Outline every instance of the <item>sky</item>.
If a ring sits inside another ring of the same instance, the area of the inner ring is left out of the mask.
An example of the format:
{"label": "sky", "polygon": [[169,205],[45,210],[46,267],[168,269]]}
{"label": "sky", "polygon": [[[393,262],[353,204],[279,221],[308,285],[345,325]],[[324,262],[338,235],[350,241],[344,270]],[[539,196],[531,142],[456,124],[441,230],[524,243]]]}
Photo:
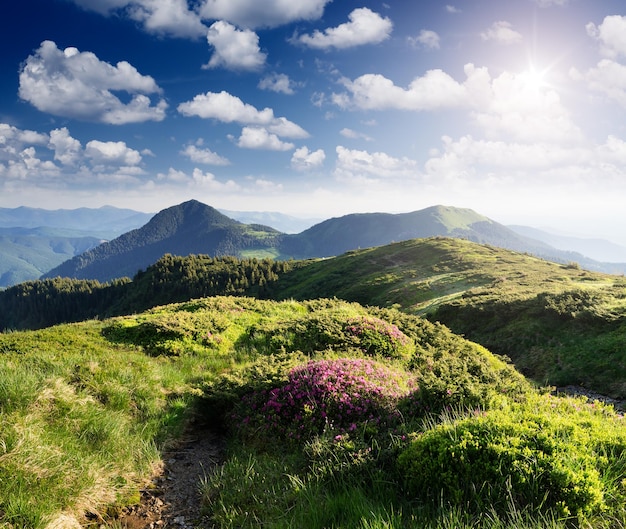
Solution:
{"label": "sky", "polygon": [[411,212],[438,204],[471,209],[502,224],[520,224],[626,244],[626,12],[624,0],[23,0],[3,4],[0,24],[0,207],[30,206],[49,209],[112,206],[153,213],[191,199],[230,211],[268,211],[321,219],[362,212]]}

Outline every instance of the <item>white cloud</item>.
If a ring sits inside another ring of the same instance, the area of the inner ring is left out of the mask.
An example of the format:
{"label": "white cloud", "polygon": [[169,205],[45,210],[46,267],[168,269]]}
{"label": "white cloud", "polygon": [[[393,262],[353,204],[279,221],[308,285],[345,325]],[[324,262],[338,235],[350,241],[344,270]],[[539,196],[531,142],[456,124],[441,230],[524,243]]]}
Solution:
{"label": "white cloud", "polygon": [[294,88],[295,84],[286,74],[279,74],[275,73],[266,76],[261,79],[258,85],[259,89],[267,90],[288,95],[293,95],[295,92]]}
{"label": "white cloud", "polygon": [[495,41],[507,45],[520,43],[523,39],[522,35],[518,32],[512,29],[512,25],[506,21],[497,21],[487,30],[481,33],[482,40],[487,41]]}
{"label": "white cloud", "polygon": [[462,12],[460,9],[452,5],[446,5],[446,10],[448,13],[457,14]]}
{"label": "white cloud", "polygon": [[193,38],[202,36],[206,32],[206,28],[202,23],[199,16],[188,8],[187,0],[145,0],[132,2],[127,10],[131,18],[142,23],[147,31],[151,33],[162,34],[178,37],[189,37]]}
{"label": "white cloud", "polygon": [[333,102],[342,107],[353,107],[361,109],[375,109],[429,110],[462,106],[467,102],[466,88],[440,69],[428,70],[425,75],[414,79],[407,89],[397,86],[390,80],[379,74],[365,74],[352,81],[344,79],[343,84],[351,94],[333,94]]}
{"label": "white cloud", "polygon": [[241,190],[240,186],[232,180],[222,182],[217,179],[214,174],[195,168],[190,176],[184,172],[170,167],[167,173],[159,173],[157,176],[157,182],[172,184],[178,187],[184,186],[202,190],[206,190],[216,192],[236,192]]}
{"label": "white cloud", "polygon": [[418,36],[414,37],[408,37],[408,41],[411,46],[417,47],[421,46],[426,47],[432,49],[440,49],[440,38],[438,34],[434,31],[430,30],[421,30]]}
{"label": "white cloud", "polygon": [[193,145],[188,145],[181,153],[195,163],[200,163],[210,165],[225,166],[230,165],[230,161],[209,149],[201,149]]}
{"label": "white cloud", "polygon": [[[563,105],[557,92],[553,89],[546,86],[539,86],[528,72],[517,74],[504,72],[496,78],[483,80],[470,89],[471,94],[476,97],[472,116],[476,123],[482,127],[488,137],[507,137],[518,141],[541,142],[575,142],[581,139],[581,131],[573,122],[569,113]],[[466,66],[466,71],[471,70],[471,66]]]}
{"label": "white cloud", "polygon": [[136,21],[141,23],[147,32],[163,35],[178,37],[198,38],[206,34],[206,29],[197,13],[189,8],[187,0],[71,0],[85,9],[94,11],[102,15],[109,16],[114,14],[120,16],[127,16]]}
{"label": "white cloud", "polygon": [[265,63],[266,55],[260,51],[258,34],[248,29],[240,30],[226,21],[217,21],[210,26],[207,35],[207,41],[215,49],[208,64],[202,67],[207,69],[222,67],[233,70],[259,70]]}
{"label": "white cloud", "polygon": [[340,130],[340,134],[345,137],[351,139],[362,139],[366,141],[373,141],[373,138],[366,134],[355,131],[349,128],[344,128]]}
{"label": "white cloud", "polygon": [[262,127],[250,127],[246,126],[242,130],[241,136],[238,140],[237,145],[242,148],[262,150],[287,151],[294,148],[294,144],[281,141],[276,134],[272,134]]}
{"label": "white cloud", "polygon": [[[53,41],[44,41],[36,52],[28,57],[21,69],[19,77],[19,96],[24,100],[29,102],[41,111],[64,117],[114,124],[164,120],[167,103],[161,99],[154,107],[146,94],[160,93],[161,89],[157,85],[152,77],[141,75],[129,62],[121,61],[115,66],[99,60],[92,52],[81,52],[73,47],[67,48],[63,51],[59,50]],[[112,92],[123,91],[131,95],[131,100],[125,104]]]}
{"label": "white cloud", "polygon": [[85,150],[85,156],[90,159],[95,166],[117,165],[118,166],[135,166],[141,163],[142,159],[141,154],[137,151],[131,148],[127,147],[126,143],[122,141],[115,142],[111,141],[104,142],[96,140],[92,140],[87,143]]}
{"label": "white cloud", "polygon": [[49,141],[49,136],[30,130],[21,130],[14,126],[4,123],[0,123],[0,153],[9,151],[14,152],[21,148],[25,144],[30,144],[47,145]]}
{"label": "white cloud", "polygon": [[252,125],[265,127],[269,131],[280,136],[292,138],[308,138],[308,133],[299,126],[283,117],[276,118],[272,109],[268,108],[260,110],[225,91],[219,93],[209,92],[202,94],[196,95],[192,101],[181,103],[178,107],[178,111],[185,116],[196,116],[207,119],[214,119],[227,123],[239,123],[245,125]]}
{"label": "white cloud", "polygon": [[381,42],[390,36],[393,25],[389,18],[383,17],[367,8],[358,8],[349,13],[349,22],[345,23],[333,28],[328,28],[321,32],[317,30],[311,35],[302,35],[294,37],[293,42],[297,42],[312,48],[321,49],[335,48],[342,49],[367,44],[373,44]]}
{"label": "white cloud", "polygon": [[64,165],[74,165],[79,162],[82,156],[82,146],[79,140],[72,138],[67,128],[63,128],[50,131],[50,138],[49,145],[55,151],[54,158]]}
{"label": "white cloud", "polygon": [[622,107],[626,108],[626,66],[609,59],[603,59],[598,63],[597,67],[589,69],[584,75],[573,68],[570,72],[570,76],[575,80],[585,80],[590,90],[601,93],[620,104]]}
{"label": "white cloud", "polygon": [[324,150],[321,149],[311,152],[305,145],[295,150],[292,156],[291,163],[291,167],[299,171],[305,171],[321,167],[325,160],[326,156]]}
{"label": "white cloud", "polygon": [[602,51],[608,56],[613,58],[621,55],[626,57],[626,16],[613,15],[605,17],[602,23],[598,26],[591,22],[586,25],[588,35],[599,40],[602,44]]}
{"label": "white cloud", "polygon": [[257,0],[204,0],[198,11],[204,20],[225,20],[242,27],[254,28],[269,27],[275,27],[299,20],[315,20],[321,18],[325,5],[332,0],[265,0],[261,2]]}
{"label": "white cloud", "polygon": [[401,158],[393,157],[383,152],[377,152],[371,153],[367,151],[353,150],[337,145],[336,150],[337,158],[335,176],[340,180],[344,181],[361,182],[373,180],[377,181],[381,179],[394,179],[413,178],[419,173],[416,161],[405,157]]}

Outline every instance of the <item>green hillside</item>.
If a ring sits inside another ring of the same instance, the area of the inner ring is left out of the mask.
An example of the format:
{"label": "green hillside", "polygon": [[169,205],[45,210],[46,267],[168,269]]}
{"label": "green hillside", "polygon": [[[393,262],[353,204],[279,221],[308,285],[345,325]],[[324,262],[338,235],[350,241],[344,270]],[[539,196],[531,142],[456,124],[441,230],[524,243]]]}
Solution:
{"label": "green hillside", "polygon": [[333,259],[314,261],[304,269],[299,269],[282,276],[274,286],[273,296],[283,299],[304,299],[322,296],[333,296],[370,305],[393,307],[443,323],[455,331],[499,354],[507,355],[524,374],[544,384],[559,385],[578,385],[621,399],[626,399],[626,280],[621,276],[587,272],[574,264],[560,265],[527,255],[457,239],[433,238],[408,241],[377,248],[351,252]]}
{"label": "green hillside", "polygon": [[508,356],[522,373],[541,384],[561,386],[576,385],[621,400],[626,399],[626,350],[624,326],[625,284],[623,277],[585,271],[572,264],[559,265],[524,254],[453,238],[431,238],[407,241],[386,246],[349,252],[336,258],[301,261],[279,261],[195,255],[184,257],[166,256],[132,278],[109,283],[56,279],[23,283],[0,293],[0,329],[38,328],[58,323],[139,312],[156,305],[222,294],[281,299],[339,298],[371,306],[394,307],[444,323],[453,330],[499,354]]}
{"label": "green hillside", "polygon": [[185,431],[205,436],[199,425],[206,422],[227,444],[223,461],[200,484],[204,521],[186,521],[197,527],[238,528],[450,528],[514,528],[623,527],[626,522],[626,428],[612,408],[578,399],[539,393],[509,364],[482,347],[450,332],[446,327],[397,311],[326,299],[275,302],[243,297],[213,297],[164,306],[130,316],[0,334],[0,528],[125,527],[117,518],[125,506],[136,503],[168,448]]}

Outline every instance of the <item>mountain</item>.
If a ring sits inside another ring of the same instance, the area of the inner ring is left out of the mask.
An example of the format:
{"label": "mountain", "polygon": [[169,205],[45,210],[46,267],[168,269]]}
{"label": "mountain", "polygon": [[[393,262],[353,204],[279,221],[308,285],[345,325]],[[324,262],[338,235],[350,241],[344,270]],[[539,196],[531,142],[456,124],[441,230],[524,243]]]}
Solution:
{"label": "mountain", "polygon": [[276,212],[234,211],[219,209],[220,212],[229,217],[246,224],[260,224],[270,226],[284,233],[292,234],[300,232],[322,221],[323,219],[306,218],[296,217]]}
{"label": "mountain", "polygon": [[242,255],[256,252],[270,256],[275,255],[275,248],[282,234],[272,228],[259,225],[246,225],[229,218],[213,208],[192,199],[182,204],[168,208],[158,213],[144,226],[124,234],[66,262],[44,274],[41,278],[50,278],[59,276],[104,281],[126,276],[133,277],[135,273],[153,263],[166,254],[182,255],[197,254],[222,255]]}
{"label": "mountain", "polygon": [[8,287],[22,282],[39,278],[43,273],[73,257],[91,249],[101,243],[102,239],[84,233],[79,231],[45,227],[28,228],[22,227],[0,228],[0,288]]}
{"label": "mountain", "polygon": [[543,242],[557,249],[575,251],[595,260],[606,263],[617,263],[622,270],[626,261],[626,247],[614,243],[606,240],[594,238],[584,238],[561,235],[527,226],[512,225],[508,227],[517,233]]}
{"label": "mountain", "polygon": [[543,242],[520,235],[509,228],[471,210],[440,205],[409,213],[400,214],[378,213],[353,214],[326,220],[298,234],[285,234],[263,225],[241,223],[226,216],[209,206],[193,200],[164,210],[156,215],[142,228],[129,232],[47,272],[42,278],[60,276],[89,279],[108,280],[125,276],[131,277],[138,271],[153,263],[164,254],[185,255],[196,253],[217,256],[221,255],[267,257],[282,259],[303,259],[335,256],[351,250],[380,246],[399,241],[436,236],[459,238],[535,255],[550,260],[563,263],[575,262],[589,270],[604,271],[601,264],[576,253],[556,249]]}
{"label": "mountain", "polygon": [[438,205],[414,212],[399,214],[377,213],[353,214],[327,220],[310,228],[299,234],[286,237],[281,247],[281,255],[297,258],[326,257],[339,255],[350,250],[380,246],[399,241],[436,236],[459,238],[535,255],[550,260],[561,262],[576,262],[583,266],[593,270],[604,271],[602,265],[580,254],[556,249],[541,241],[521,235],[503,225],[496,222],[469,209]]}
{"label": "mountain", "polygon": [[41,227],[58,228],[81,231],[83,235],[96,237],[109,240],[122,234],[145,224],[154,214],[150,213],[145,213],[128,209],[122,209],[109,206],[98,208],[86,208],[50,210],[38,208],[23,207],[13,208],[0,208],[0,227],[7,228],[17,227],[24,228],[36,228]]}

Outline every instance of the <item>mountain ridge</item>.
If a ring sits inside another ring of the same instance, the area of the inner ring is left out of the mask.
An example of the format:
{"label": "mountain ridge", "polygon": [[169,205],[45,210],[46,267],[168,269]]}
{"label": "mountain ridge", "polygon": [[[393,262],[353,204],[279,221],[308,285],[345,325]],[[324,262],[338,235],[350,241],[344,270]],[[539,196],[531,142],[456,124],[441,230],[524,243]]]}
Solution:
{"label": "mountain ridge", "polygon": [[574,262],[590,270],[602,271],[602,264],[574,252],[558,250],[545,243],[522,235],[470,209],[439,205],[407,213],[356,213],[328,219],[309,228],[298,234],[286,234],[267,226],[241,223],[223,214],[216,209],[195,199],[160,211],[148,223],[69,260],[42,275],[43,279],[57,276],[107,281],[126,276],[130,277],[168,253],[173,255],[206,254],[213,256],[230,255],[241,257],[269,257],[277,259],[304,259],[336,256],[355,249],[376,247],[399,241],[437,236],[459,238],[521,252],[529,253],[545,259],[563,263]]}

